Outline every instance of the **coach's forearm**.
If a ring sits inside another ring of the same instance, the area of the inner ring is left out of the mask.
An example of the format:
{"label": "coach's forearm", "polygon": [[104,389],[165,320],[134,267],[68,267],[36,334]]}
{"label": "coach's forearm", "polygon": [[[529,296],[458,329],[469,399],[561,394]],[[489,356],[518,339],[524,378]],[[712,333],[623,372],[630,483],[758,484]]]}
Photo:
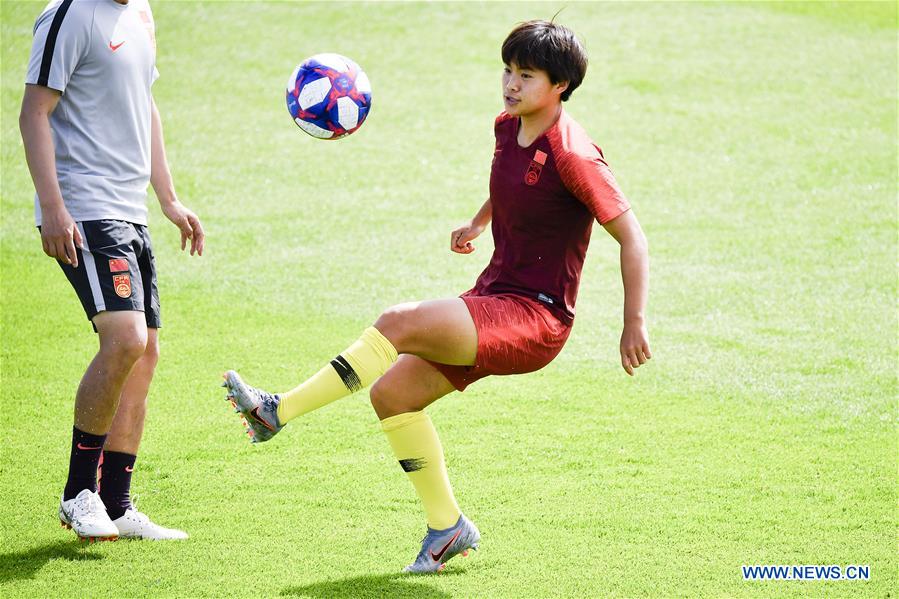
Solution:
{"label": "coach's forearm", "polygon": [[648,295],[649,268],[648,245],[642,233],[622,243],[620,251],[621,270],[624,290],[624,323],[643,324]]}
{"label": "coach's forearm", "polygon": [[42,211],[50,212],[64,207],[63,200],[57,177],[54,147],[49,122],[48,115],[40,110],[33,110],[23,106],[19,121],[26,159]]}
{"label": "coach's forearm", "polygon": [[151,101],[151,184],[161,205],[177,201],[173,179],[168,165],[165,148],[161,118],[154,100]]}

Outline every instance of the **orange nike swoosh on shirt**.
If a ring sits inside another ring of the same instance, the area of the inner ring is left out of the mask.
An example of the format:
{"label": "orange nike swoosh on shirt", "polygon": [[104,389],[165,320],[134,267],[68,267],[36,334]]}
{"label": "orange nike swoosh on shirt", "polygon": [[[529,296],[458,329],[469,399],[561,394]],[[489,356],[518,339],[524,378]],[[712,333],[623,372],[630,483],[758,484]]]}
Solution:
{"label": "orange nike swoosh on shirt", "polygon": [[457,532],[440,551],[436,554],[431,550],[430,555],[435,562],[439,561],[440,559],[447,550],[451,544],[455,541],[462,531],[461,527]]}
{"label": "orange nike swoosh on shirt", "polygon": [[114,52],[125,43],[124,39],[123,41],[119,43],[114,45],[111,40],[109,43],[109,48]]}

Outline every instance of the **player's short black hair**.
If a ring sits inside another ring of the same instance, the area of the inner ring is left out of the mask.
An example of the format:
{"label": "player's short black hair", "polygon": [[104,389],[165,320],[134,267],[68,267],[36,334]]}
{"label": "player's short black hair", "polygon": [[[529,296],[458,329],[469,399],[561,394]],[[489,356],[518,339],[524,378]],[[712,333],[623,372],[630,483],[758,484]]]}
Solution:
{"label": "player's short black hair", "polygon": [[585,50],[573,32],[564,26],[546,20],[531,20],[520,24],[514,28],[503,43],[501,53],[504,64],[509,65],[514,62],[519,67],[546,71],[552,83],[568,82],[568,87],[561,95],[561,100],[566,101],[581,83],[586,73],[588,60]]}

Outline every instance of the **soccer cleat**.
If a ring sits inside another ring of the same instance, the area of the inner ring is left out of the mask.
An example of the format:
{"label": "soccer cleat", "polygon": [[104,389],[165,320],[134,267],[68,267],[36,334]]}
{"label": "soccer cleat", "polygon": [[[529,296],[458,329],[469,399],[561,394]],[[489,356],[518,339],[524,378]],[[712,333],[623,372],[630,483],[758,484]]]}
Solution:
{"label": "soccer cleat", "polygon": [[165,528],[152,522],[146,514],[133,508],[126,510],[124,515],[111,522],[118,528],[119,538],[126,539],[171,540],[182,540],[188,538],[188,534],[181,530]]}
{"label": "soccer cleat", "polygon": [[227,398],[231,403],[235,410],[241,414],[244,424],[252,443],[257,443],[269,440],[283,428],[279,421],[277,414],[277,409],[280,402],[280,397],[259,389],[246,385],[236,371],[230,370],[223,375],[225,381],[223,385],[228,389]]}
{"label": "soccer cleat", "polygon": [[74,531],[82,541],[93,542],[99,540],[115,540],[120,533],[109,517],[105,507],[98,493],[92,492],[88,489],[84,489],[73,498],[67,501],[61,500],[58,512],[61,525]]}
{"label": "soccer cleat", "polygon": [[443,570],[447,561],[458,554],[467,555],[469,549],[478,550],[480,534],[476,526],[462,514],[459,519],[455,525],[445,530],[435,530],[429,527],[427,533],[422,542],[422,548],[416,558],[415,562],[405,567],[403,571],[416,574],[426,574],[439,572]]}

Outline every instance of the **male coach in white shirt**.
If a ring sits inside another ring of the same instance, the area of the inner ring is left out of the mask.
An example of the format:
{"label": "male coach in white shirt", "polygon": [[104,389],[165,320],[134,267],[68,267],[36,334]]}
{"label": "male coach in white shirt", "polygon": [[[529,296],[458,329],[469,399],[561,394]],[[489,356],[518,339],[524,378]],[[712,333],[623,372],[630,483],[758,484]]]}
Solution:
{"label": "male coach in white shirt", "polygon": [[186,532],[159,527],[130,503],[130,482],[144,426],[147,394],[158,358],[160,315],[154,256],[147,228],[147,183],[152,183],[164,214],[181,230],[182,250],[190,239],[190,254],[203,255],[204,231],[197,216],[178,201],[166,159],[160,118],[150,90],[157,76],[154,20],[147,0],[52,0],[37,19],[19,123],[28,164],[36,188],[35,213],[45,254],[57,259],[99,336],[99,350],[83,377],[77,390],[68,478],[59,509],[60,522],[88,540],[117,538],[184,539]]}

